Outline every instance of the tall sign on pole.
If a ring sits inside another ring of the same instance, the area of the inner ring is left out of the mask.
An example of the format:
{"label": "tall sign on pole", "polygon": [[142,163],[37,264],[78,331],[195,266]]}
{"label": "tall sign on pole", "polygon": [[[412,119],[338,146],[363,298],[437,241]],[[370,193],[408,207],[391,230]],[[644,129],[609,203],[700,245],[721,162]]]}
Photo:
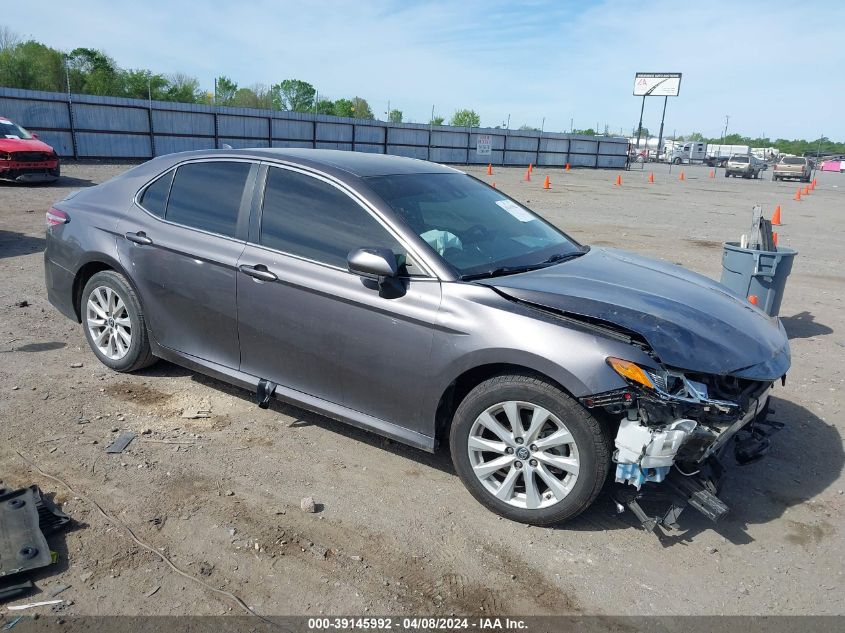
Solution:
{"label": "tall sign on pole", "polygon": [[639,124],[637,130],[637,149],[639,149],[642,127],[642,121],[646,96],[664,96],[664,104],[657,150],[657,155],[659,159],[662,142],[662,136],[665,118],[666,105],[669,96],[679,96],[682,73],[636,73],[633,96],[642,96],[642,101]]}

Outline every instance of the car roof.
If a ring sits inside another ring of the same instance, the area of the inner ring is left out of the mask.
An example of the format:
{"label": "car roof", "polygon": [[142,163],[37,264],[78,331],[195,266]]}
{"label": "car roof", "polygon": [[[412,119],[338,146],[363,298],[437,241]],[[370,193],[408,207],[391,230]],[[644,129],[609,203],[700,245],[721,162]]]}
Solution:
{"label": "car roof", "polygon": [[347,172],[358,177],[363,177],[404,174],[441,173],[460,173],[459,170],[439,164],[414,158],[354,151],[323,149],[289,148],[250,148],[241,149],[209,150],[205,152],[191,152],[195,157],[202,154],[212,157],[219,157],[223,155],[250,156],[295,163],[313,167],[329,167]]}

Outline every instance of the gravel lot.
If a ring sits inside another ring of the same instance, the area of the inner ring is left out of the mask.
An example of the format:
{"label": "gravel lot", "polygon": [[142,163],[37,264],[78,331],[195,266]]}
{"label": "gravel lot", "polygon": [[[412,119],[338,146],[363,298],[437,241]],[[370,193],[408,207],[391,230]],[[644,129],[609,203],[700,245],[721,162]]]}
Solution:
{"label": "gravel lot", "polygon": [[[752,206],[760,202],[769,216],[777,203],[784,205],[780,241],[799,250],[780,312],[792,343],[793,366],[785,386],[774,390],[775,419],[787,423],[766,459],[741,468],[731,464],[723,498],[733,511],[716,528],[690,509],[681,519],[683,531],[659,538],[638,528],[631,514],[617,515],[606,493],[587,513],[560,529],[539,529],[504,521],[480,507],[462,487],[444,450],[433,456],[278,403],[265,411],[254,406],[251,394],[164,362],[132,376],[109,372],[89,351],[80,328],[49,306],[43,284],[44,211],[72,189],[100,183],[126,169],[125,165],[69,164],[57,185],[33,187],[0,185],[0,475],[10,485],[36,484],[55,494],[79,527],[52,540],[60,561],[36,579],[44,600],[51,588],[65,583],[63,614],[217,614],[241,612],[233,601],[179,575],[102,516],[83,496],[93,499],[181,569],[213,587],[231,592],[260,614],[845,614],[843,419],[845,175],[819,174],[819,187],[802,202],[791,201],[797,184],[738,179],[708,178],[709,168],[685,166],[686,182],[678,181],[679,168],[654,167],[655,184],[646,182],[649,170],[622,172],[622,187],[613,186],[616,171],[536,169],[531,183],[522,182],[523,169],[468,169],[535,209],[585,244],[618,246],[675,262],[718,279],[722,240],[737,240],[750,223]],[[139,435],[122,455],[105,455],[105,447],[124,429]],[[16,452],[68,483],[74,492],[37,473]],[[301,512],[300,498],[314,496],[319,512]],[[210,408],[209,419],[185,419],[183,413]],[[552,190],[541,189],[545,175],[551,175]]]}

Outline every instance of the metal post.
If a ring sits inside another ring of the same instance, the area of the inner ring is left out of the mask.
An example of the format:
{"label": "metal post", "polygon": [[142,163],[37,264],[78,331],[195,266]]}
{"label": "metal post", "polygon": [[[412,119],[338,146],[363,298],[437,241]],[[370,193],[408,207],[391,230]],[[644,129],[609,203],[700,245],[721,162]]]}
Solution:
{"label": "metal post", "polygon": [[642,123],[646,95],[643,95],[640,117],[639,118],[639,122],[637,130],[637,151],[639,151],[640,139],[641,139]]}
{"label": "metal post", "polygon": [[213,119],[214,127],[214,131],[215,149],[219,149],[219,138],[218,115],[218,107],[217,86],[218,82],[215,76],[214,85],[214,114]]}
{"label": "metal post", "polygon": [[668,96],[664,96],[664,103],[659,133],[657,149],[656,159],[659,163],[660,158],[661,148],[663,137],[664,124],[665,118],[665,114],[668,100]]}
{"label": "metal post", "polygon": [[65,65],[67,93],[67,103],[69,120],[71,136],[73,157],[74,159],[78,159],[78,153],[75,126],[75,120],[71,94],[71,91],[69,79],[69,72],[66,55],[64,59]]}
{"label": "metal post", "polygon": [[150,140],[151,156],[156,157],[155,141],[153,117],[151,94],[151,79],[148,75],[148,123],[150,134]]}
{"label": "metal post", "polygon": [[431,118],[430,116],[429,130],[427,152],[427,160],[431,160],[432,139],[433,127],[433,121],[435,113],[435,107],[436,106],[432,105]]}
{"label": "metal post", "polygon": [[469,128],[467,144],[467,151],[466,164],[469,165],[470,163],[470,151],[471,143],[472,125],[470,125]]}

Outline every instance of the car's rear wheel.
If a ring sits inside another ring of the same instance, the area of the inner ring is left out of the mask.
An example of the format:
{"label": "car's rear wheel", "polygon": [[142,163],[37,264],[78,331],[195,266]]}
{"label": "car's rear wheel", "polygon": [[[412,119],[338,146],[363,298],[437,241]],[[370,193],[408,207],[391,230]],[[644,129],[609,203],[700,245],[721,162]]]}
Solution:
{"label": "car's rear wheel", "polygon": [[542,526],[560,523],[577,515],[591,504],[602,487],[611,465],[610,442],[602,425],[581,406],[557,387],[538,377],[517,374],[496,376],[480,384],[465,397],[456,411],[450,433],[450,446],[453,463],[464,484],[475,498],[490,510],[512,520]]}
{"label": "car's rear wheel", "polygon": [[85,335],[90,347],[101,362],[112,369],[122,372],[131,372],[153,364],[157,360],[150,348],[144,315],[135,291],[123,276],[113,271],[102,271],[93,275],[86,284],[82,292],[80,308]]}

